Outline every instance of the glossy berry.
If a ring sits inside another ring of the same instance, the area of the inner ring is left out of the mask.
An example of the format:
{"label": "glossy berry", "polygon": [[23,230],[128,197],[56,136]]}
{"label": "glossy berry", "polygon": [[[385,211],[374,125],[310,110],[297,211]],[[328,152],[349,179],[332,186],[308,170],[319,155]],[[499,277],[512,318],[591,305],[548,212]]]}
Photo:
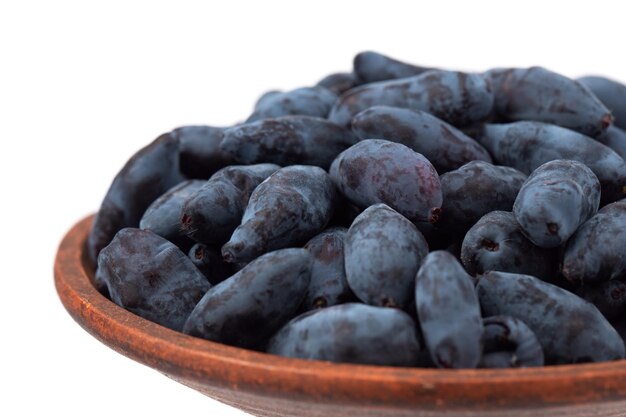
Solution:
{"label": "glossy berry", "polygon": [[572,293],[531,276],[492,271],[486,273],[479,277],[476,289],[484,316],[504,315],[511,316],[523,321],[537,337],[543,349],[546,364],[555,364],[605,361],[623,359],[625,354],[624,343],[618,334],[596,307]]}
{"label": "glossy berry", "polygon": [[298,164],[315,165],[327,169],[338,154],[357,142],[357,137],[349,130],[319,117],[303,116],[285,116],[276,118],[265,119],[237,126],[226,130],[220,146],[221,151],[237,163],[248,164],[264,162],[274,163],[283,166]]}
{"label": "glossy berry", "polygon": [[267,352],[288,357],[350,363],[391,366],[416,366],[420,348],[413,319],[405,313],[396,309],[369,306],[355,303],[348,303],[306,313],[297,317],[284,326],[269,342]]}
{"label": "glossy berry", "polygon": [[205,294],[192,311],[184,326],[184,333],[217,342],[247,348],[257,348],[294,316],[305,295],[309,283],[311,268],[311,257],[305,249],[285,249],[268,253],[253,261],[236,274],[212,288]]}
{"label": "glossy berry", "polygon": [[119,231],[110,244],[99,253],[96,279],[106,287],[112,301],[135,314],[174,330],[181,331],[185,322],[195,306],[211,286],[202,274],[185,254],[173,244],[150,231],[132,228],[126,228]]}
{"label": "glossy berry", "polygon": [[347,281],[355,295],[365,303],[377,306],[398,307],[406,310],[413,300],[413,291],[416,274],[424,257],[428,254],[428,245],[423,236],[409,220],[384,204],[376,204],[368,208],[355,219],[347,233],[345,243],[345,268]]}
{"label": "glossy berry", "polygon": [[303,306],[304,311],[332,306],[354,300],[354,296],[347,282],[344,264],[344,242],[347,229],[336,226],[317,235],[303,246],[309,251],[313,259],[311,270],[311,278]]}
{"label": "glossy berry", "polygon": [[626,130],[626,85],[605,77],[595,76],[580,77],[577,80],[591,91],[611,112],[615,119],[615,126]]}
{"label": "glossy berry", "polygon": [[473,281],[453,255],[445,251],[433,251],[425,258],[417,274],[415,288],[416,306],[420,325],[427,348],[434,363],[441,368],[474,368],[478,366],[481,357],[483,328],[479,303],[474,290]]}
{"label": "glossy berry", "polygon": [[361,141],[340,154],[333,163],[330,169],[330,175],[336,187],[348,200],[361,208],[366,208],[373,204],[382,203],[386,204],[412,221],[437,221],[442,201],[441,186],[436,170],[424,156],[400,144],[383,140],[370,139]]}
{"label": "glossy berry", "polygon": [[467,233],[462,243],[461,254],[461,260],[466,270],[473,275],[481,274],[490,270],[532,275],[546,281],[553,281],[557,275],[557,253],[553,250],[546,249],[535,246],[523,233],[512,212],[503,211],[493,211],[482,217]]}
{"label": "glossy berry", "polygon": [[570,239],[565,248],[563,259],[562,273],[569,281],[573,282],[589,284],[602,282],[626,276],[626,257],[623,250],[626,246],[626,202],[617,202],[604,207],[594,216],[582,225]]}
{"label": "glossy berry", "polygon": [[365,51],[356,55],[353,62],[354,72],[363,83],[369,83],[408,77],[415,76],[430,70],[430,68],[421,67],[399,61],[379,53],[371,51]]}
{"label": "glossy berry", "polygon": [[273,164],[256,164],[258,165],[240,166],[232,165],[218,171],[198,190],[186,198],[179,214],[182,231],[193,240],[204,244],[218,246],[227,241],[240,222],[249,198],[254,189],[269,176],[281,167]]}
{"label": "glossy berry", "polygon": [[440,174],[456,169],[471,161],[478,160],[491,162],[491,158],[487,151],[477,142],[451,125],[423,111],[382,106],[375,106],[356,114],[351,123],[352,130],[362,139],[379,138],[403,144],[417,152],[423,154],[435,167]]}
{"label": "glossy berry", "polygon": [[139,226],[142,229],[149,230],[174,243],[186,251],[194,242],[184,233],[181,222],[181,213],[182,207],[187,198],[199,190],[205,183],[205,181],[199,180],[187,180],[175,186],[167,191],[159,197],[147,208],[140,221]]}
{"label": "glossy berry", "polygon": [[286,92],[273,92],[267,93],[257,102],[253,114],[245,121],[248,123],[267,118],[273,118],[290,115],[302,115],[325,118],[338,97],[332,91],[320,86],[314,87],[306,87],[300,88]]}
{"label": "glossy berry", "polygon": [[497,163],[513,167],[525,173],[529,174],[543,164],[556,159],[566,159],[579,161],[586,165],[592,170],[599,180],[601,185],[601,205],[618,200],[626,195],[624,187],[626,183],[626,164],[622,158],[608,147],[593,139],[568,129],[553,125],[537,122],[525,121],[507,124],[497,124],[485,125],[480,141],[489,151]]}
{"label": "glossy berry", "polygon": [[253,191],[242,218],[241,223],[235,230],[229,240],[222,248],[222,255],[227,262],[247,262],[266,252],[282,248],[301,245],[323,230],[331,219],[336,198],[336,191],[329,176],[323,169],[311,166],[295,165],[277,170]]}
{"label": "glossy berry", "polygon": [[438,225],[446,231],[461,236],[483,216],[493,211],[498,210],[510,211],[518,193],[527,176],[516,169],[504,166],[496,166],[484,161],[472,161],[455,170],[444,174],[440,177],[443,197],[442,214]]}
{"label": "glossy berry", "polygon": [[337,73],[330,74],[319,81],[316,85],[326,88],[331,91],[338,96],[339,96],[350,89],[355,87],[360,84],[360,80],[355,73],[348,73],[341,72]]}
{"label": "glossy berry", "polygon": [[585,165],[579,162],[571,160],[553,160],[542,165],[533,172],[522,186],[513,206],[513,212],[517,221],[525,235],[537,246],[545,248],[554,248],[566,242],[578,227],[597,212],[600,201],[600,184],[595,174]]}
{"label": "glossy berry", "polygon": [[509,121],[529,120],[553,124],[574,130],[593,137],[602,133],[614,121],[609,109],[587,88],[580,83],[576,81],[541,67],[496,69],[486,72],[491,82],[495,96],[495,111],[498,117]]}
{"label": "glossy berry", "polygon": [[344,126],[348,126],[355,115],[364,110],[373,106],[381,105],[419,110],[426,112],[455,126],[465,126],[484,119],[491,113],[494,99],[489,83],[482,75],[439,70],[430,70],[419,75],[411,77],[362,85],[346,92],[337,100],[328,117],[331,121]]}

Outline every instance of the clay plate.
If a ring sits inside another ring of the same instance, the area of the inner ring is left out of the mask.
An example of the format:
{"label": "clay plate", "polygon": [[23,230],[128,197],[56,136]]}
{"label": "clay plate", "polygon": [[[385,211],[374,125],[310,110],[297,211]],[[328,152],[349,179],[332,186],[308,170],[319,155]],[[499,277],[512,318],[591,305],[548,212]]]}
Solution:
{"label": "clay plate", "polygon": [[352,416],[366,417],[383,416],[531,416],[609,416],[626,415],[626,361],[510,370],[444,370],[347,365],[284,358],[223,345],[181,334],[141,318],[117,306],[97,292],[91,282],[94,272],[85,258],[85,241],[94,216],[90,216],[77,223],[64,238],[58,250],[54,270],[57,292],[67,311],[89,333],[114,350],[204,394],[257,416],[286,416],[329,417]]}

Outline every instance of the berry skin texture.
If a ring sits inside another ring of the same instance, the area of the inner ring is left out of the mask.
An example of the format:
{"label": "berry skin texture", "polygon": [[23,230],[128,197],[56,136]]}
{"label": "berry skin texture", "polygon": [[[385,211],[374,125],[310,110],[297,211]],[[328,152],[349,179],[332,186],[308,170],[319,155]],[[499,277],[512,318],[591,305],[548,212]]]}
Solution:
{"label": "berry skin texture", "polygon": [[513,212],[517,221],[525,235],[536,245],[543,248],[554,248],[566,242],[578,227],[597,212],[600,201],[600,184],[595,174],[585,165],[579,162],[571,160],[553,160],[542,165],[533,172],[522,186],[513,206]]}
{"label": "berry skin texture", "polygon": [[257,100],[254,107],[255,109],[263,107],[266,103],[271,102],[271,98],[280,94],[284,93],[279,90],[269,90],[262,94]]}
{"label": "berry skin texture", "polygon": [[440,221],[437,225],[447,231],[461,236],[483,216],[492,211],[499,210],[510,211],[518,193],[527,176],[516,169],[503,166],[496,166],[484,161],[472,161],[453,171],[444,174],[440,176],[443,198],[442,213]]}
{"label": "berry skin texture", "polygon": [[363,83],[370,83],[414,76],[421,74],[432,69],[402,62],[379,53],[371,51],[364,51],[355,56],[353,62],[354,72]]}
{"label": "berry skin texture", "polygon": [[515,121],[523,120],[550,123],[577,131],[588,136],[595,137],[602,133],[613,121],[613,117],[605,105],[590,91],[583,84],[541,67],[496,69],[487,72],[486,76],[490,79],[495,96],[495,102],[494,109],[497,116],[504,120]]}
{"label": "berry skin texture", "polygon": [[340,73],[333,73],[321,79],[316,85],[327,89],[339,96],[350,89],[356,87],[361,83],[355,73],[346,73],[342,72]]}
{"label": "berry skin texture", "polygon": [[326,118],[337,97],[333,92],[323,87],[316,86],[314,87],[306,87],[300,88],[286,92],[273,91],[265,94],[257,101],[254,112],[245,122],[248,123],[268,118],[273,118],[290,115],[303,115],[324,118]]}
{"label": "berry skin texture", "polygon": [[456,169],[471,161],[478,160],[492,162],[490,155],[479,143],[451,125],[423,111],[383,106],[375,106],[358,113],[353,119],[351,125],[352,129],[360,139],[381,138],[402,144],[425,156],[435,167],[440,174]]}
{"label": "berry skin texture", "polygon": [[626,85],[620,83],[605,77],[593,76],[585,76],[576,80],[587,87],[612,113],[615,118],[614,124],[621,129],[626,129]]}
{"label": "berry skin texture", "polygon": [[183,231],[180,216],[182,207],[186,199],[200,189],[205,183],[205,181],[199,180],[187,180],[175,186],[167,191],[159,197],[147,208],[140,221],[139,226],[142,229],[151,231],[179,246],[183,250],[187,250],[193,243]]}
{"label": "berry skin texture", "polygon": [[361,141],[340,154],[331,165],[330,175],[336,187],[347,199],[360,208],[365,208],[378,203],[386,204],[412,221],[437,221],[442,201],[441,186],[436,170],[424,156],[413,151],[404,145],[384,140],[370,139]]}
{"label": "berry skin texture", "polygon": [[626,202],[617,202],[608,205],[599,210],[597,214],[584,223],[569,240],[565,248],[563,259],[562,273],[570,282],[588,284],[599,283],[626,276],[626,257],[623,250],[626,246]]}
{"label": "berry skin texture", "polygon": [[531,275],[535,276],[545,281],[552,281],[557,275],[557,253],[553,250],[536,247],[522,232],[512,212],[494,211],[482,217],[466,234],[462,244],[461,253],[461,260],[466,270],[473,275],[481,274],[491,270]]}
{"label": "berry skin texture", "polygon": [[187,236],[195,241],[210,245],[220,246],[226,242],[240,222],[251,194],[258,185],[281,167],[273,164],[256,164],[258,165],[240,166],[232,165],[218,171],[199,189],[186,199],[179,214],[179,222],[182,226],[182,230]]}
{"label": "berry skin texture", "polygon": [[106,288],[113,302],[137,315],[174,330],[181,331],[186,320],[197,303],[211,286],[202,274],[185,254],[175,245],[150,231],[133,228],[124,228],[118,232],[110,244],[101,251],[98,258],[98,266],[95,280]]}
{"label": "berry skin texture", "polygon": [[377,204],[368,208],[357,217],[346,234],[345,243],[345,269],[348,284],[356,296],[365,303],[376,306],[397,307],[403,309],[408,309],[413,300],[413,290],[415,283],[415,277],[422,261],[428,253],[428,246],[426,240],[414,225],[404,217],[384,204]]}
{"label": "berry skin texture", "polygon": [[492,316],[483,319],[484,330],[482,342],[483,342],[483,355],[479,367],[484,368],[506,368],[535,367],[544,365],[544,357],[542,348],[537,338],[530,328],[522,321],[513,317],[507,316]]}
{"label": "berry skin texture", "polygon": [[457,127],[466,126],[482,120],[492,112],[494,97],[488,82],[482,75],[440,70],[430,70],[419,75],[412,77],[366,84],[350,90],[342,95],[331,109],[328,120],[347,127],[355,115],[360,112],[376,105],[383,105],[424,111]]}
{"label": "berry skin texture", "polygon": [[472,279],[452,254],[445,251],[433,251],[425,258],[417,274],[415,288],[415,299],[420,326],[427,348],[434,363],[441,368],[477,368],[481,357],[483,328],[479,303],[475,293]]}
{"label": "berry skin texture", "polygon": [[264,162],[274,163],[283,166],[298,164],[313,165],[328,169],[335,157],[341,152],[356,143],[358,139],[351,131],[319,117],[303,116],[285,116],[262,120],[237,126],[226,130],[220,146],[221,151],[237,162],[243,164],[250,164]]}
{"label": "berry skin texture", "polygon": [[293,165],[279,170],[270,176],[252,192],[240,224],[233,233],[230,239],[222,248],[222,255],[227,262],[247,262],[266,252],[282,248],[301,245],[323,230],[331,219],[336,201],[336,191],[328,174],[319,167],[299,165]]}
{"label": "berry skin texture", "polygon": [[179,170],[179,140],[175,134],[167,133],[159,137],[154,141],[133,155],[114,179],[104,199],[96,216],[87,241],[87,248],[90,261],[95,264],[100,251],[109,244],[118,231],[126,227],[138,227],[141,218],[147,208],[153,201],[172,187],[185,180]]}
{"label": "berry skin texture", "polygon": [[610,361],[624,358],[624,343],[618,334],[596,307],[576,295],[556,286],[527,275],[490,271],[479,277],[476,289],[484,316],[504,315],[511,316],[523,321],[537,337],[543,349],[546,364],[559,364]]}
{"label": "berry skin texture", "polygon": [[601,206],[610,203],[626,196],[624,185],[626,185],[626,162],[616,153],[608,147],[588,137],[568,129],[553,125],[537,122],[524,121],[507,124],[486,124],[479,142],[487,148],[497,163],[513,167],[525,173],[529,174],[543,164],[556,159],[576,160],[586,165],[592,170],[599,180],[601,185]]}
{"label": "berry skin texture", "polygon": [[344,264],[344,242],[347,229],[342,227],[328,229],[309,240],[304,247],[311,255],[313,259],[311,271],[311,278],[303,306],[304,311],[331,306],[354,300],[354,296],[347,282]]}
{"label": "berry skin texture", "polygon": [[246,348],[259,348],[273,334],[295,316],[297,310],[305,295],[310,279],[312,258],[306,250],[291,248],[268,253],[253,261],[237,273],[209,290],[193,309],[183,328],[184,333],[220,343]]}
{"label": "berry skin texture", "polygon": [[224,128],[199,125],[197,126],[185,126],[175,129],[172,133],[178,137],[180,142],[180,170],[185,176],[189,178],[206,180],[218,170],[227,166],[234,164],[233,160],[223,153],[221,151],[219,146],[223,137]]}
{"label": "berry skin texture", "polygon": [[336,362],[391,366],[416,366],[420,348],[416,332],[416,324],[409,315],[397,309],[370,306],[357,303],[347,303],[305,313],[293,319],[272,337],[266,352],[288,357]]}

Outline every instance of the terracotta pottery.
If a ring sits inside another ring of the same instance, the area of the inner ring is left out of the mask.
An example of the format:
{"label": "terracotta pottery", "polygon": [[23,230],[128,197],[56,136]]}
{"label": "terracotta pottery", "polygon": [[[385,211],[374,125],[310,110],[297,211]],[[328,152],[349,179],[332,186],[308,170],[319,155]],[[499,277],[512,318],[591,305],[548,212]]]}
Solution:
{"label": "terracotta pottery", "polygon": [[141,318],[117,306],[97,292],[92,283],[94,272],[85,257],[85,241],[94,217],[90,216],[76,224],[63,239],[57,254],[54,271],[58,294],[67,311],[86,331],[111,348],[213,398],[257,416],[295,416],[316,417],[441,416],[611,416],[626,415],[626,361],[507,370],[445,370],[348,365],[284,358],[215,343],[181,334]]}

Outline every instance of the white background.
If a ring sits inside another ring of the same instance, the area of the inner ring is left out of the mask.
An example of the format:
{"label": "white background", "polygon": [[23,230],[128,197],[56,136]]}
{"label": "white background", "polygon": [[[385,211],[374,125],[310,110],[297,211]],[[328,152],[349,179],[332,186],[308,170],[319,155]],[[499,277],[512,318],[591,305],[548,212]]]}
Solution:
{"label": "white background", "polygon": [[185,124],[227,125],[248,117],[257,96],[271,88],[289,89],[312,84],[328,72],[350,69],[353,54],[369,48],[417,64],[482,71],[490,66],[526,66],[539,64],[571,76],[598,72],[625,82],[624,14],[615,1],[572,2],[542,1],[506,2],[395,1],[237,2],[182,1],[160,2],[109,1],[97,2],[47,1],[1,1],[0,6],[0,225],[0,346],[1,416],[39,415],[92,416],[163,415],[244,416],[110,350],[83,331],[63,309],[53,288],[52,267],[57,244],[71,224],[97,209],[113,177],[129,156],[161,133]]}

